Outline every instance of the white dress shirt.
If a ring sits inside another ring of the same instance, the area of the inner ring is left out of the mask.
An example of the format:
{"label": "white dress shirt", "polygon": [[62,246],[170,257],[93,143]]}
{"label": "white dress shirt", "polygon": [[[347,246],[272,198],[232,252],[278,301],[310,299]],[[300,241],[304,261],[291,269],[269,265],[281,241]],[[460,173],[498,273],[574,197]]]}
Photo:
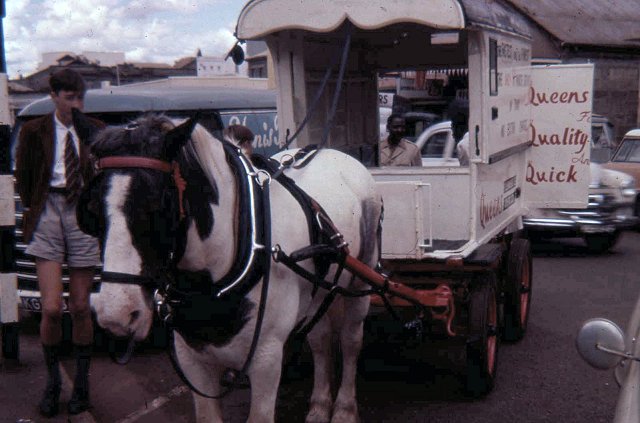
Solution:
{"label": "white dress shirt", "polygon": [[73,126],[67,127],[62,123],[60,122],[55,113],[54,114],[55,140],[55,149],[53,170],[50,185],[52,187],[66,187],[65,170],[65,141],[67,133],[70,131],[79,157],[79,139]]}

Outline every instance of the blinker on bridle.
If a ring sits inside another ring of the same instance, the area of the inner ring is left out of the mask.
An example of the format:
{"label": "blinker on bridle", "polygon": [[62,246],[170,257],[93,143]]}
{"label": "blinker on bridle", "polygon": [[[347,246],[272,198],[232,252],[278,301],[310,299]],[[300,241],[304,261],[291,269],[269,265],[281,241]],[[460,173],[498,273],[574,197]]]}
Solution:
{"label": "blinker on bridle", "polygon": [[[109,169],[127,169],[138,168],[156,170],[167,174],[171,174],[178,191],[178,198],[180,217],[181,221],[185,216],[183,201],[183,194],[186,188],[186,182],[181,175],[179,166],[177,162],[169,162],[157,159],[135,156],[110,156],[99,159],[96,164],[97,171],[101,171]],[[155,287],[158,283],[154,280],[149,278],[136,275],[125,274],[114,272],[102,272],[102,277],[103,281],[108,282],[131,284],[150,287]]]}
{"label": "blinker on bridle", "polygon": [[158,159],[134,156],[111,156],[102,158],[97,161],[96,167],[98,171],[108,169],[142,168],[156,170],[166,173],[171,173],[175,184],[178,190],[180,217],[181,220],[185,217],[185,213],[183,203],[183,194],[186,188],[186,182],[181,175],[179,166],[177,162],[169,162]]}

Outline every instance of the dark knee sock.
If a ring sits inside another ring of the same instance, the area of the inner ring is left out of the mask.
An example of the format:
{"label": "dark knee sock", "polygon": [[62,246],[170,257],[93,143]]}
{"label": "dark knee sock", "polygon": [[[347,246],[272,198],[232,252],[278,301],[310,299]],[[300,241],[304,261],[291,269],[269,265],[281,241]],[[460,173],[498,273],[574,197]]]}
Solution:
{"label": "dark knee sock", "polygon": [[80,394],[82,396],[88,395],[89,388],[89,384],[88,380],[92,347],[91,343],[88,345],[74,345],[76,360],[76,373],[74,381],[74,393]]}
{"label": "dark knee sock", "polygon": [[59,391],[61,386],[61,376],[59,362],[60,344],[52,345],[43,345],[43,349],[45,360],[46,367],[48,372],[47,385],[47,390],[52,389]]}

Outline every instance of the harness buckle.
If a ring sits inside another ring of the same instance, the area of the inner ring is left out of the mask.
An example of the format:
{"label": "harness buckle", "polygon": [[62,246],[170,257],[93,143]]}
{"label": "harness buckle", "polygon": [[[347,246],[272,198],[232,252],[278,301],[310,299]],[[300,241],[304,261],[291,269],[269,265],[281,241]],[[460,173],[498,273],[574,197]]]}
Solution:
{"label": "harness buckle", "polygon": [[172,309],[166,300],[166,295],[160,289],[156,289],[153,296],[157,315],[165,325],[172,317]]}
{"label": "harness buckle", "polygon": [[279,262],[279,255],[281,251],[281,246],[278,244],[277,244],[271,248],[271,252],[272,258],[274,262]]}
{"label": "harness buckle", "polygon": [[272,180],[272,177],[266,170],[260,169],[255,173],[255,178],[257,183],[261,186],[270,185]]}
{"label": "harness buckle", "polygon": [[295,159],[293,155],[288,153],[282,156],[279,163],[280,163],[279,169],[283,169],[284,168],[289,167],[294,163]]}

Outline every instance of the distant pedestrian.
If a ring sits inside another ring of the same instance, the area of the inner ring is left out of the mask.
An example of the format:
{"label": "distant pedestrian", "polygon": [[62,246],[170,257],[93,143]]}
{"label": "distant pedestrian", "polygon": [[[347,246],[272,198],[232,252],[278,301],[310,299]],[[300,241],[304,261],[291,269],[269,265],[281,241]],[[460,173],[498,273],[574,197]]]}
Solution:
{"label": "distant pedestrian", "polygon": [[[63,298],[62,263],[66,261],[69,267],[69,309],[72,321],[72,340],[77,360],[77,368],[72,395],[67,407],[70,414],[78,414],[90,407],[88,378],[93,336],[93,324],[89,300],[95,267],[100,264],[98,240],[80,231],[76,221],[76,203],[82,185],[88,182],[92,173],[88,147],[73,126],[72,108],[83,109],[85,90],[85,84],[80,74],[70,69],[63,69],[52,74],[49,80],[51,98],[55,106],[55,112],[25,123],[22,127],[16,152],[16,180],[23,207],[23,236],[27,244],[26,253],[35,257],[42,309],[40,332],[48,375],[45,391],[38,407],[42,416],[51,417],[58,413],[61,382],[59,359],[62,337]],[[104,126],[103,122],[95,121],[97,125]]]}

